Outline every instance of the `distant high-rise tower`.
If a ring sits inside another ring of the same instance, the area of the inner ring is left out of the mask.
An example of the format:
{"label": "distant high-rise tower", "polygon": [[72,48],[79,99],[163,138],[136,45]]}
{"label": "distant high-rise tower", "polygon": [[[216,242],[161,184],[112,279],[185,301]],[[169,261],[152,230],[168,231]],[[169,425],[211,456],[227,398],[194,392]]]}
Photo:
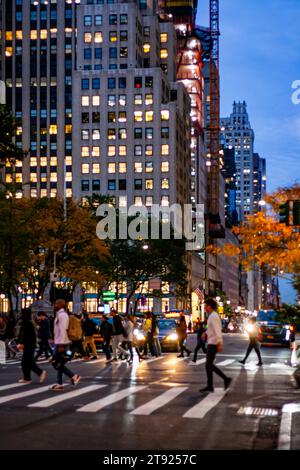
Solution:
{"label": "distant high-rise tower", "polygon": [[221,137],[224,143],[225,147],[230,149],[234,148],[235,152],[236,176],[236,203],[239,219],[243,220],[245,216],[254,212],[254,158],[253,154],[254,140],[254,132],[251,127],[247,110],[246,101],[233,103],[233,111],[229,118],[221,118]]}

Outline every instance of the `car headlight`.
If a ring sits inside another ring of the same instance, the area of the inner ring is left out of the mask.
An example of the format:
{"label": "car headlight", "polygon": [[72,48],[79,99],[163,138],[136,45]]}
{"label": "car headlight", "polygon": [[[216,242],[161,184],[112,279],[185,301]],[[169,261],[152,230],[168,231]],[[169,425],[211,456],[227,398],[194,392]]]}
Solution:
{"label": "car headlight", "polygon": [[178,336],[177,333],[174,333],[169,335],[166,337],[167,342],[168,341],[174,341],[178,340]]}
{"label": "car headlight", "polygon": [[144,334],[137,329],[135,329],[133,333],[137,340],[141,341],[145,339],[145,338]]}

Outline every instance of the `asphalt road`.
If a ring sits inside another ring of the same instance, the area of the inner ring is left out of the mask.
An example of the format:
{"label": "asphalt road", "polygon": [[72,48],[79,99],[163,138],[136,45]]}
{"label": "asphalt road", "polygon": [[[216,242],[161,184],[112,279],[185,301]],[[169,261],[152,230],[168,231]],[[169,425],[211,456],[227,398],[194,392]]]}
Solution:
{"label": "asphalt road", "polygon": [[[277,347],[262,347],[263,367],[256,367],[257,360],[254,351],[243,368],[237,361],[243,357],[248,340],[241,334],[226,334],[224,338],[224,347],[222,353],[218,354],[216,362],[233,380],[229,390],[223,391],[223,381],[214,376],[215,393],[200,393],[199,389],[206,385],[205,358],[203,354],[198,354],[198,365],[193,364],[190,359],[178,359],[176,353],[166,353],[158,359],[151,358],[140,363],[136,359],[131,366],[123,362],[106,365],[102,353],[96,362],[73,361],[70,365],[71,369],[83,377],[77,387],[70,386],[67,380],[64,392],[51,392],[48,387],[55,382],[55,372],[51,365],[42,361],[41,365],[47,372],[46,382],[41,386],[34,375],[32,385],[20,385],[16,383],[21,376],[20,364],[16,363],[0,364],[0,450],[7,450],[83,450],[87,449],[102,450],[132,450],[187,449],[228,450],[277,449],[283,439],[290,439],[289,446],[293,449],[297,445],[288,427],[281,426],[282,408],[285,404],[299,402],[300,392],[295,389],[292,377],[294,370],[288,364],[290,350]],[[189,339],[190,344],[196,339],[192,335]]]}

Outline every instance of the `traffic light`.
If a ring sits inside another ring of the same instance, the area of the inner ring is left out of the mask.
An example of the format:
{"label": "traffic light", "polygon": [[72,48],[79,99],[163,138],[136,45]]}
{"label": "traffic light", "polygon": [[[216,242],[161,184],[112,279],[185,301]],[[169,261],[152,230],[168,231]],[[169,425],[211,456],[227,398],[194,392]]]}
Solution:
{"label": "traffic light", "polygon": [[289,224],[289,217],[290,213],[289,202],[288,200],[287,202],[280,204],[279,209],[279,219],[280,223],[284,224],[288,226]]}
{"label": "traffic light", "polygon": [[300,225],[300,200],[298,200],[293,202],[293,225],[299,227]]}

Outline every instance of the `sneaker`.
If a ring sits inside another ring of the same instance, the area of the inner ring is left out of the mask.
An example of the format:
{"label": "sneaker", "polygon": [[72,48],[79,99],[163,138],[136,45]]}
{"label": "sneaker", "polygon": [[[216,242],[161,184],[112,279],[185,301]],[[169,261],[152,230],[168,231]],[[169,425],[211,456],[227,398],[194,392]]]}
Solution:
{"label": "sneaker", "polygon": [[214,392],[214,389],[210,387],[209,388],[208,386],[204,388],[199,390],[201,392]]}
{"label": "sneaker", "polygon": [[181,358],[185,356],[182,355],[178,355],[177,358]]}
{"label": "sneaker", "polygon": [[20,379],[19,381],[18,379],[18,383],[29,384],[33,383],[32,382],[31,380]]}
{"label": "sneaker", "polygon": [[263,364],[263,362],[260,362],[255,365],[259,366],[262,366]]}
{"label": "sneaker", "polygon": [[239,360],[238,362],[243,365],[245,365],[245,361],[243,360]]}
{"label": "sneaker", "polygon": [[49,389],[49,390],[56,391],[63,391],[64,387],[64,386],[59,384],[56,384],[52,385]]}
{"label": "sneaker", "polygon": [[198,361],[196,359],[192,359],[192,362],[195,363]]}
{"label": "sneaker", "polygon": [[232,383],[232,378],[228,377],[224,380],[224,390],[226,390],[229,388],[231,381]]}
{"label": "sneaker", "polygon": [[73,376],[71,380],[72,380],[72,383],[74,386],[78,384],[81,378],[81,375],[80,377],[77,373],[75,376]]}
{"label": "sneaker", "polygon": [[43,370],[39,378],[39,383],[43,383],[45,380],[47,374],[45,370]]}

